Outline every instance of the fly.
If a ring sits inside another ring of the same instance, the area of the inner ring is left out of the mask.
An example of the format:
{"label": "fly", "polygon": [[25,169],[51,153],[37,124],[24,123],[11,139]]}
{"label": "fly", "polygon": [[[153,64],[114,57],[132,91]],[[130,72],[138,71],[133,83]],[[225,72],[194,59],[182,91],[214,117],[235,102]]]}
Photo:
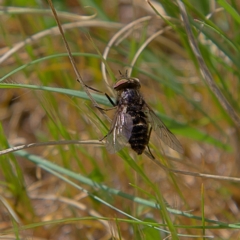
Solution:
{"label": "fly", "polygon": [[108,133],[104,138],[106,141],[106,148],[109,153],[114,153],[120,150],[127,145],[130,144],[131,148],[138,154],[142,154],[146,147],[147,147],[152,157],[153,157],[148,145],[152,129],[156,132],[158,137],[166,144],[171,148],[175,150],[180,153],[182,153],[183,149],[180,143],[174,135],[164,124],[147,104],[144,99],[140,92],[141,85],[139,79],[133,78],[128,77],[121,74],[121,79],[117,81],[113,87],[117,94],[116,104],[115,105],[117,109],[110,129]]}

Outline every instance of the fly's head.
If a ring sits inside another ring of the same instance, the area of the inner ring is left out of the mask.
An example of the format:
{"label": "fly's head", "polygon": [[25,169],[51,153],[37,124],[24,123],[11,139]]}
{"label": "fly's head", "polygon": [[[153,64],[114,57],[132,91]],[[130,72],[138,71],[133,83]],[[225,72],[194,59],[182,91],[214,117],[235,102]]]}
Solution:
{"label": "fly's head", "polygon": [[123,91],[125,89],[129,89],[129,88],[133,89],[137,89],[138,90],[141,86],[139,79],[135,78],[127,78],[125,77],[120,79],[115,83],[114,87],[113,85],[114,90],[119,91]]}

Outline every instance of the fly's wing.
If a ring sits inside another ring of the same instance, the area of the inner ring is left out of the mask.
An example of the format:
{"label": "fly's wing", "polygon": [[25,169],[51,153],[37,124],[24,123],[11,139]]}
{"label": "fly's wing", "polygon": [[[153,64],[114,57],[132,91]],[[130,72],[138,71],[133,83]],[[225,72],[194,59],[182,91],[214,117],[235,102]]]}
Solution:
{"label": "fly's wing", "polygon": [[145,111],[148,117],[148,120],[152,127],[154,131],[156,131],[158,137],[166,144],[171,148],[174,150],[175,150],[180,153],[183,153],[183,149],[180,143],[173,133],[169,130],[155,113],[146,105],[147,106]]}
{"label": "fly's wing", "polygon": [[106,148],[109,153],[114,153],[120,150],[125,146],[126,146],[131,136],[133,126],[132,117],[128,114],[123,111],[118,110],[115,115],[111,128],[107,136],[106,137]]}

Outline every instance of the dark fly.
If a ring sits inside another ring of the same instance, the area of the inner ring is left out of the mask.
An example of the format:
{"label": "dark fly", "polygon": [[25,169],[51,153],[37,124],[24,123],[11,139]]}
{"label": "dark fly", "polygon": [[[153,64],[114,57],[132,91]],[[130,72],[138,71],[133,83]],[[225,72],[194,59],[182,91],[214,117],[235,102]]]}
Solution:
{"label": "dark fly", "polygon": [[156,131],[158,137],[166,144],[171,148],[181,153],[184,151],[180,143],[174,135],[164,124],[156,115],[146,103],[143,97],[140,92],[140,84],[139,79],[135,78],[130,78],[124,76],[116,82],[113,88],[117,91],[116,107],[117,109],[109,132],[106,136],[106,147],[109,153],[114,153],[120,150],[129,143],[131,147],[137,154],[142,154],[147,146],[149,151],[152,156],[153,156],[150,151],[148,145],[151,133],[152,130]]}

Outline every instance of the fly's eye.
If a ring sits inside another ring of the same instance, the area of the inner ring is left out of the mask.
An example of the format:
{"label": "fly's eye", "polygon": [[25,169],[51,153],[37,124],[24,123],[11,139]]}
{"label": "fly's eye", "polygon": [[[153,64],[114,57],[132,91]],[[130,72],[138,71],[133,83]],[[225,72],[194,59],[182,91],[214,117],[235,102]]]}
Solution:
{"label": "fly's eye", "polygon": [[139,83],[140,82],[138,78],[132,78],[133,80]]}

